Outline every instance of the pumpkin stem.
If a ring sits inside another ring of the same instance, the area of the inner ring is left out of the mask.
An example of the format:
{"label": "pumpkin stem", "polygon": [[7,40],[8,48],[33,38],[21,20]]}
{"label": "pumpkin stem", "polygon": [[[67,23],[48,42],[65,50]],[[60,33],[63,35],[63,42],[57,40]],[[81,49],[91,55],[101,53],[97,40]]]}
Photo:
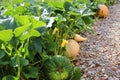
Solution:
{"label": "pumpkin stem", "polygon": [[56,70],[60,73],[63,71],[61,70],[63,69],[59,68]]}

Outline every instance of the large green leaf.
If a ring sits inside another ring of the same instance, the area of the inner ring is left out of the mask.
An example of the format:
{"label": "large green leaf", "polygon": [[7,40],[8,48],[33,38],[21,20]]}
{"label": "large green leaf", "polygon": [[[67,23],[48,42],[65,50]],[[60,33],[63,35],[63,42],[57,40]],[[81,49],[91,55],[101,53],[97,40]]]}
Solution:
{"label": "large green leaf", "polygon": [[50,43],[45,44],[48,50],[51,51],[55,51],[57,47],[57,46],[56,42],[52,41],[48,42]]}
{"label": "large green leaf", "polygon": [[74,6],[69,2],[65,2],[64,4],[64,8],[66,11],[66,12],[70,11],[70,8]]}
{"label": "large green leaf", "polygon": [[78,17],[76,20],[75,26],[76,24],[76,26],[81,28],[82,25],[83,27],[85,23],[81,17]]}
{"label": "large green leaf", "polygon": [[[26,40],[26,39],[34,36],[35,37],[41,36],[40,35],[40,33],[36,30],[35,29],[40,27],[45,26],[45,23],[41,21],[39,21],[31,17],[25,16],[18,16],[17,18],[15,17],[17,21],[21,26],[22,24],[22,26],[15,29],[14,32],[14,33],[17,38],[18,36],[20,40]],[[24,17],[25,19],[22,21],[22,20]]]}
{"label": "large green leaf", "polygon": [[86,7],[86,9],[84,9],[83,13],[82,11],[82,16],[88,16],[96,14],[90,9]]}
{"label": "large green leaf", "polygon": [[23,58],[23,57],[18,58],[20,59],[20,62],[22,66],[25,66],[29,64],[29,61],[28,60]]}
{"label": "large green leaf", "polygon": [[30,23],[23,26],[16,28],[14,31],[15,36],[18,37],[23,34],[25,34],[25,32],[28,28],[29,29],[30,24]]}
{"label": "large green leaf", "polygon": [[51,57],[48,55],[47,54],[45,51],[41,53],[39,53],[43,61],[45,61]]}
{"label": "large green leaf", "polygon": [[32,41],[31,45],[30,43],[30,49],[31,49],[37,52],[41,53],[42,51],[42,40],[39,38],[34,38]]}
{"label": "large green leaf", "polygon": [[11,75],[6,75],[8,76],[5,76],[1,79],[4,80],[17,80],[17,78]]}
{"label": "large green leaf", "polygon": [[36,20],[37,19],[32,18],[30,21],[32,22],[32,27],[33,29],[41,27],[46,25],[44,22]]}
{"label": "large green leaf", "polygon": [[14,67],[18,67],[17,56],[13,56],[15,57],[11,57],[10,63],[9,61],[10,66]]}
{"label": "large green leaf", "polygon": [[86,25],[87,24],[93,24],[94,22],[93,18],[92,18],[88,16],[84,16],[86,17],[82,17],[82,18]]}
{"label": "large green leaf", "polygon": [[5,54],[1,49],[0,51],[0,59],[4,57],[5,55]]}
{"label": "large green leaf", "polygon": [[13,36],[12,29],[7,29],[9,30],[4,30],[0,31],[0,40],[5,41],[3,42],[10,41],[11,40]]}
{"label": "large green leaf", "polygon": [[26,67],[28,68],[24,68],[24,76],[27,78],[37,78],[38,76],[38,71],[39,71],[37,67]]}
{"label": "large green leaf", "polygon": [[31,29],[32,30],[28,30],[23,33],[19,38],[21,39],[19,40],[25,40],[31,37],[39,37],[40,35],[40,34],[37,30]]}
{"label": "large green leaf", "polygon": [[[64,3],[67,1],[72,1],[70,0],[45,0],[45,2],[47,2],[50,7],[54,8],[63,9],[64,11]],[[56,4],[57,4],[57,5],[56,6]]]}
{"label": "large green leaf", "polygon": [[8,65],[9,63],[9,61],[4,62],[6,61],[0,61],[0,65]]}
{"label": "large green leaf", "polygon": [[37,21],[34,17],[24,16],[15,16],[15,19],[18,24],[19,25],[24,26],[22,25],[33,24],[31,25],[32,27],[30,28],[36,28],[47,25],[43,22],[38,20]]}
{"label": "large green leaf", "polygon": [[31,37],[34,36],[35,37],[39,37],[40,35],[40,34],[37,30],[31,29],[30,32],[31,33],[27,36]]}
{"label": "large green leaf", "polygon": [[14,37],[13,37],[10,42],[10,45],[14,47],[15,47],[19,44],[16,43],[18,43],[18,39]]}
{"label": "large green leaf", "polygon": [[[18,63],[17,58],[19,56],[14,56],[16,57],[11,57],[10,64],[12,67],[18,67]],[[19,57],[19,59],[21,66],[25,66],[29,64],[29,61],[28,60],[23,58],[24,57]]]}
{"label": "large green leaf", "polygon": [[80,80],[82,75],[82,73],[79,67],[75,67],[74,70],[72,77],[72,79],[70,80]]}
{"label": "large green leaf", "polygon": [[14,32],[14,33],[17,38],[18,36],[20,40],[26,40],[27,38],[34,37],[39,37],[40,35],[40,33],[36,30],[33,28],[31,28],[31,24],[27,24],[27,25],[22,26],[15,29]]}
{"label": "large green leaf", "polygon": [[2,16],[1,18],[0,16],[0,27],[1,25],[3,29],[15,29],[17,26],[13,17],[6,17]]}
{"label": "large green leaf", "polygon": [[[19,2],[15,2],[15,0],[9,1],[11,0],[7,0],[10,2],[6,4],[8,4],[7,7],[6,12],[5,10],[4,15],[10,16],[21,15],[31,15],[30,8],[30,4],[28,2],[24,2],[20,3]],[[11,5],[11,3],[12,3],[12,4]]]}
{"label": "large green leaf", "polygon": [[81,4],[85,3],[88,4],[86,3],[90,3],[90,0],[76,0],[77,2],[75,3],[79,2],[77,3],[83,3]]}
{"label": "large green leaf", "polygon": [[18,24],[19,25],[24,26],[22,25],[30,24],[31,23],[29,19],[29,16],[15,16],[15,19]]}
{"label": "large green leaf", "polygon": [[14,2],[19,3],[20,3],[24,0],[14,0]]}

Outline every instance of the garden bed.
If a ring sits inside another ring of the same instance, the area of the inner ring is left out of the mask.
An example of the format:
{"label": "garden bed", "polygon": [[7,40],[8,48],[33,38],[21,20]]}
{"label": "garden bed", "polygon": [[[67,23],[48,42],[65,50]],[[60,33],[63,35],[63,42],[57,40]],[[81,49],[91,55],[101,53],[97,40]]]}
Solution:
{"label": "garden bed", "polygon": [[[78,45],[80,41],[85,41],[86,39],[87,38],[81,36],[78,34],[85,33],[94,33],[93,25],[95,20],[98,16],[101,17],[107,17],[107,6],[114,3],[114,1],[102,0],[97,1],[95,0],[81,0],[83,1],[77,0],[24,0],[12,0],[7,2],[7,3],[3,0],[0,4],[1,5],[0,10],[0,75],[1,73],[0,78],[2,80],[53,80],[80,80],[82,73],[79,67],[75,65],[74,60],[76,60],[78,54],[80,50],[80,48],[84,48],[83,47]],[[79,35],[79,38],[75,38],[77,33],[77,35]],[[100,8],[102,4],[103,8]],[[99,16],[98,12],[100,12]]]}

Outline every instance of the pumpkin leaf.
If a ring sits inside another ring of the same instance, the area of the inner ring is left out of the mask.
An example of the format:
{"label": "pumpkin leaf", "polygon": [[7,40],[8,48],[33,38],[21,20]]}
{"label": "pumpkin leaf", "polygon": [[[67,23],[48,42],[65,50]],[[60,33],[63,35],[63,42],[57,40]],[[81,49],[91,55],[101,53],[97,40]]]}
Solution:
{"label": "pumpkin leaf", "polygon": [[11,75],[6,75],[8,76],[5,76],[1,79],[4,80],[17,80],[17,78]]}
{"label": "pumpkin leaf", "polygon": [[35,29],[46,25],[44,22],[36,20],[37,19],[32,18],[31,20],[32,24],[32,29]]}
{"label": "pumpkin leaf", "polygon": [[64,4],[64,8],[66,12],[70,11],[70,8],[73,7],[71,3],[69,2],[65,2]]}
{"label": "pumpkin leaf", "polygon": [[82,13],[82,16],[88,16],[96,14],[91,10],[92,9],[87,8],[86,7]]}
{"label": "pumpkin leaf", "polygon": [[40,55],[43,61],[45,61],[50,58],[45,51],[42,53],[40,53]]}
{"label": "pumpkin leaf", "polygon": [[0,59],[4,57],[5,55],[5,54],[1,49],[0,51]]}
{"label": "pumpkin leaf", "polygon": [[24,57],[20,57],[20,64],[23,66],[25,66],[29,64],[29,61],[28,60],[23,58]]}
{"label": "pumpkin leaf", "polygon": [[93,24],[94,22],[94,21],[91,17],[85,16],[86,17],[82,17],[82,18],[86,25],[87,24],[90,25],[88,24]]}
{"label": "pumpkin leaf", "polygon": [[28,16],[16,16],[14,17],[16,21],[19,26],[21,25],[22,26],[28,24],[30,24],[31,23]]}
{"label": "pumpkin leaf", "polygon": [[[68,1],[66,0],[45,0],[45,2],[47,2],[50,7],[59,9],[63,9],[64,7],[63,6],[65,1]],[[56,6],[56,4],[57,4],[57,5]]]}
{"label": "pumpkin leaf", "polygon": [[82,75],[81,73],[82,73],[80,69],[81,68],[75,67],[74,70],[72,77],[72,79],[70,80],[80,80]]}
{"label": "pumpkin leaf", "polygon": [[11,57],[10,62],[9,61],[10,66],[14,67],[18,67],[17,57],[15,56],[16,57]]}
{"label": "pumpkin leaf", "polygon": [[10,41],[11,40],[13,36],[12,29],[7,29],[9,30],[4,30],[0,31],[0,40],[5,41],[3,42]]}
{"label": "pumpkin leaf", "polygon": [[30,48],[35,51],[41,53],[42,51],[42,42],[40,38],[34,38],[32,44],[31,42]]}
{"label": "pumpkin leaf", "polygon": [[51,42],[46,44],[47,47],[49,47],[48,50],[51,51],[55,51],[56,47],[56,42],[51,41]]}
{"label": "pumpkin leaf", "polygon": [[26,67],[28,68],[24,68],[24,76],[27,78],[37,78],[38,76],[38,71],[39,71],[37,67]]}
{"label": "pumpkin leaf", "polygon": [[9,61],[0,61],[0,65],[5,65],[9,64]]}
{"label": "pumpkin leaf", "polygon": [[25,40],[31,37],[39,37],[40,35],[40,34],[37,30],[31,29],[32,30],[28,30],[23,33],[20,37],[20,40]]}
{"label": "pumpkin leaf", "polygon": [[17,38],[18,36],[20,40],[26,40],[26,39],[34,36],[35,37],[39,37],[40,35],[39,31],[32,29],[30,29],[30,25],[32,24],[28,24],[23,26],[22,26],[15,29],[14,32],[14,33]]}
{"label": "pumpkin leaf", "polygon": [[[11,57],[10,65],[13,67],[18,67],[17,56],[13,57]],[[19,57],[20,63],[22,66],[25,66],[29,64],[29,61],[28,60],[23,58],[24,57]]]}
{"label": "pumpkin leaf", "polygon": [[18,37],[22,34],[29,28],[30,24],[25,24],[27,25],[21,26],[19,27],[14,30],[14,33],[16,37]]}
{"label": "pumpkin leaf", "polygon": [[2,28],[3,29],[15,29],[17,26],[13,17],[3,17],[3,15],[1,19],[0,17],[0,25]]}

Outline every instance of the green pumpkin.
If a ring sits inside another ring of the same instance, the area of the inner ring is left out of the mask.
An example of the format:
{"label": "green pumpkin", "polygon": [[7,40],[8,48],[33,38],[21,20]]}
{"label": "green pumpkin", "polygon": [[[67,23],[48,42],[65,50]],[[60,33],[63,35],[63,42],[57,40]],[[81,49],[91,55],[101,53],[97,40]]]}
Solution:
{"label": "green pumpkin", "polygon": [[72,65],[69,59],[64,56],[56,55],[54,56],[53,56],[45,62],[43,67],[44,69],[44,73],[48,79],[46,80],[50,79],[48,80],[64,80],[68,79],[69,76],[71,71],[72,71]]}

